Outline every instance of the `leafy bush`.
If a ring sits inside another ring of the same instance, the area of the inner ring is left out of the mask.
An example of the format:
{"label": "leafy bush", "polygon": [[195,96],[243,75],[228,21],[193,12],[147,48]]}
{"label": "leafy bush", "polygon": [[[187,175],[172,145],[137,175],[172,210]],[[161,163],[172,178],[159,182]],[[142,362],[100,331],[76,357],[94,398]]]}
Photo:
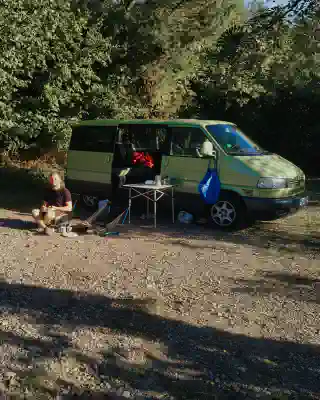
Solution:
{"label": "leafy bush", "polygon": [[[319,12],[315,0],[291,0],[287,6],[264,10],[262,6],[248,11],[236,0],[162,0],[155,2],[140,1],[48,0],[0,0],[0,23],[3,33],[0,37],[0,147],[13,154],[34,146],[42,153],[53,147],[66,150],[69,142],[72,123],[80,119],[111,118],[153,118],[174,117],[181,113],[221,119],[225,117],[239,123],[260,142],[273,145],[277,137],[275,149],[317,174],[316,160],[314,156],[308,157],[317,146],[318,123],[313,116],[319,102],[319,61],[317,57]],[[294,123],[285,123],[293,114],[301,116]],[[281,145],[289,141],[291,146]],[[281,122],[271,124],[276,119]]]}

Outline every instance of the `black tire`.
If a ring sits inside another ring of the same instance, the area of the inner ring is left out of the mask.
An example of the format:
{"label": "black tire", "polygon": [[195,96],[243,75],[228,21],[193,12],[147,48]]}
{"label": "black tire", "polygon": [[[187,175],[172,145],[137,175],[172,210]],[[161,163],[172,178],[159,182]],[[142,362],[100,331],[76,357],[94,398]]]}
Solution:
{"label": "black tire", "polygon": [[97,209],[99,200],[99,197],[96,195],[87,193],[83,193],[80,197],[80,201],[83,208],[89,211],[93,211]]}
{"label": "black tire", "polygon": [[247,215],[247,211],[244,203],[240,197],[236,194],[228,192],[221,192],[219,199],[216,204],[210,206],[210,216],[212,224],[217,228],[221,230],[231,230],[240,229],[244,228],[249,220]]}

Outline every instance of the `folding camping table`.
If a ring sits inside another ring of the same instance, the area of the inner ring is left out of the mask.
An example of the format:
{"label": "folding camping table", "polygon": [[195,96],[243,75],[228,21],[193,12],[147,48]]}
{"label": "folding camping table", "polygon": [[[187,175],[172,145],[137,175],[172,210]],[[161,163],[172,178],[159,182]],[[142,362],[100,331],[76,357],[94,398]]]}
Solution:
{"label": "folding camping table", "polygon": [[129,192],[128,219],[129,224],[131,221],[131,212],[132,200],[139,197],[143,197],[147,199],[147,217],[149,217],[149,205],[150,201],[153,202],[154,208],[154,226],[156,229],[157,219],[157,203],[163,196],[168,195],[169,190],[171,194],[172,222],[175,223],[174,208],[174,185],[165,185],[147,184],[142,183],[138,184],[126,184],[121,187],[128,188]]}

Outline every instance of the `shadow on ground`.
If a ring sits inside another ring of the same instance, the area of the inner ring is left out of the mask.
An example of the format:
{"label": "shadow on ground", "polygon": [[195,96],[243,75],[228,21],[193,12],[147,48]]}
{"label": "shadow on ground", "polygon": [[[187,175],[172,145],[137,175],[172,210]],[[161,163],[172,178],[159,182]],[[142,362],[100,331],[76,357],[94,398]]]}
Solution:
{"label": "shadow on ground", "polygon": [[196,249],[213,248],[220,242],[236,245],[247,245],[262,250],[275,250],[279,255],[293,256],[296,254],[302,254],[309,253],[311,258],[317,258],[320,254],[320,220],[319,223],[319,229],[314,231],[310,229],[307,233],[304,228],[294,227],[300,232],[296,232],[290,227],[284,227],[275,229],[272,224],[257,223],[253,226],[245,230],[233,232],[222,232],[216,229],[208,227],[201,227],[194,225],[183,226],[178,224],[174,226],[169,222],[160,226],[156,229],[143,223],[137,221],[130,228],[122,227],[123,234],[122,238],[126,239],[129,237],[140,237],[146,240],[154,240],[157,236],[160,243],[171,245],[176,245],[196,250]]}
{"label": "shadow on ground", "polygon": [[9,218],[11,219],[5,218],[0,218],[0,227],[11,229],[24,230],[31,230],[36,228],[36,224],[31,221],[28,221],[21,218]]}
{"label": "shadow on ground", "polygon": [[[54,396],[64,391],[66,399],[75,394],[84,399],[100,397],[108,389],[88,389],[79,382],[60,377],[49,386],[50,378],[42,366],[49,360],[59,360],[63,362],[68,357],[75,358],[97,383],[97,387],[105,387],[106,383],[116,381],[125,387],[147,393],[168,394],[173,399],[236,399],[255,398],[256,393],[287,393],[298,399],[316,399],[320,389],[320,350],[318,346],[259,338],[253,338],[208,327],[199,327],[171,318],[158,315],[165,314],[155,299],[115,299],[100,295],[24,285],[0,281],[0,305],[3,316],[13,315],[37,325],[45,339],[29,337],[3,330],[0,335],[1,344],[12,344],[20,348],[18,364],[16,358],[9,369],[18,376],[23,385],[43,395]],[[85,353],[72,342],[72,333],[85,328],[121,334],[142,339],[151,343],[160,343],[163,353],[161,357],[151,351],[145,351],[142,345],[138,350],[144,353],[143,363],[131,362],[128,353],[131,349],[116,348],[111,344],[101,343],[99,356]],[[144,399],[160,398],[150,394]]]}
{"label": "shadow on ground", "polygon": [[297,301],[320,303],[320,280],[311,278],[296,274],[282,273],[265,273],[261,276],[258,276],[257,279],[249,280],[237,280],[236,285],[237,287],[233,289],[234,292],[239,293],[248,293],[254,295],[263,295],[267,296],[273,294]]}
{"label": "shadow on ground", "polygon": [[[150,227],[151,221],[147,222],[137,219],[131,227],[122,227],[122,231],[129,230],[131,235],[145,236],[146,240],[154,240],[154,234],[160,234],[168,244],[178,244],[183,247],[199,248],[212,247],[212,240],[252,246],[262,249],[273,249],[287,254],[311,252],[314,259],[320,255],[320,209],[310,206],[310,212],[300,229],[291,229],[298,228],[283,225],[275,230],[272,224],[257,223],[246,230],[235,232],[222,232],[209,226],[201,227],[194,225],[182,225],[177,223],[173,226],[170,221],[165,218],[166,213],[160,208],[159,220],[160,224],[158,230]],[[2,168],[0,176],[0,208],[18,212],[17,218],[9,220],[1,219],[0,225],[15,229],[28,229],[28,224],[24,222],[25,215],[30,214],[30,210],[39,204],[42,198],[45,180],[44,175],[17,168]],[[314,193],[312,198],[316,198],[319,188],[319,180],[309,181],[308,191]],[[78,201],[74,217],[83,219],[89,216],[88,212],[80,209]],[[206,240],[208,244],[190,243],[190,239]],[[121,237],[126,238],[129,236],[124,233]],[[19,223],[19,213],[22,219]]]}
{"label": "shadow on ground", "polygon": [[[308,255],[310,259],[317,259],[320,255],[320,222],[311,229],[306,232],[305,228],[294,227],[295,231],[290,227],[282,226],[282,229],[276,228],[271,224],[257,224],[245,230],[233,232],[223,232],[208,226],[184,225],[177,223],[174,226],[170,221],[163,218],[157,228],[152,227],[152,221],[143,221],[136,218],[131,225],[126,224],[119,226],[116,230],[121,233],[116,240],[126,240],[134,238],[141,238],[146,241],[157,241],[163,244],[178,246],[196,250],[196,249],[215,248],[219,242],[235,245],[244,245],[251,246],[258,251],[268,250],[274,251],[280,256],[294,257],[297,254]],[[36,227],[30,220],[30,212],[31,206],[24,212],[16,212],[13,217],[0,219],[0,227],[19,230],[31,230]],[[77,221],[86,219],[91,215],[88,212],[77,208],[74,214],[74,225],[77,225]],[[112,217],[121,213],[122,209]]]}
{"label": "shadow on ground", "polygon": [[320,178],[314,178],[306,181],[306,190],[307,194],[312,202],[319,205],[320,203]]}

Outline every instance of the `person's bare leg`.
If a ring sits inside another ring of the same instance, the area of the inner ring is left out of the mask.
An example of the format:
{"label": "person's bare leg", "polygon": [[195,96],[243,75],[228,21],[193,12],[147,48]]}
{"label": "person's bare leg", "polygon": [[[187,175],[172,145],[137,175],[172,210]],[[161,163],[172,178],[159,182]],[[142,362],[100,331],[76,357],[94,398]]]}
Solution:
{"label": "person's bare leg", "polygon": [[56,218],[56,214],[54,210],[48,209],[48,210],[45,215],[44,222],[45,226],[46,224],[44,231],[45,234],[50,236],[51,235],[54,233],[54,229],[53,229],[50,227],[54,222]]}
{"label": "person's bare leg", "polygon": [[41,218],[41,213],[39,209],[36,209],[32,210],[32,216],[35,221],[36,222],[38,227],[40,231],[44,231],[46,227],[46,226],[44,222]]}

